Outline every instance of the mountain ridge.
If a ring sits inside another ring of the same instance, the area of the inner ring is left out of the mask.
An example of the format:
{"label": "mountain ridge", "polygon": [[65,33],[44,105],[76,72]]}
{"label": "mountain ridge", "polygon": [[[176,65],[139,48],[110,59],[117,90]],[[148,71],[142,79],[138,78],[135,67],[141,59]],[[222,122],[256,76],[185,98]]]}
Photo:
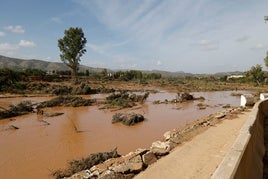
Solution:
{"label": "mountain ridge", "polygon": [[[1,55],[0,56],[0,68],[9,68],[13,70],[23,70],[29,68],[35,69],[39,69],[45,71],[51,71],[55,70],[56,71],[65,71],[70,69],[66,66],[66,64],[59,62],[51,62],[42,60],[34,59],[24,59],[8,57]],[[222,72],[211,74],[199,74],[187,73],[183,71],[172,72],[159,70],[139,70],[145,73],[159,73],[163,76],[180,77],[193,76],[197,76],[199,77],[211,75],[215,76],[236,75],[243,74],[243,72],[236,71],[234,72]],[[105,69],[106,68],[98,68],[90,67],[83,65],[79,65],[79,71],[84,73],[87,69],[90,73],[98,73]],[[125,70],[115,70],[107,69],[108,72],[121,71],[127,71]]]}

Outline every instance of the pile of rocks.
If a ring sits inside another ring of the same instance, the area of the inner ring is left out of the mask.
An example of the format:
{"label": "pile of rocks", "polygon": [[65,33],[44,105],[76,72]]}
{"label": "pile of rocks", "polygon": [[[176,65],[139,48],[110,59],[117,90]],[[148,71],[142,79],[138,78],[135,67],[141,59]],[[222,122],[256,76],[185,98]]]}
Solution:
{"label": "pile of rocks", "polygon": [[149,165],[150,165],[155,162],[162,156],[168,154],[172,148],[171,147],[167,142],[162,142],[158,141],[158,142],[153,143],[151,148],[150,150],[144,149],[138,149],[134,152],[131,152],[128,154],[118,158],[114,158],[107,160],[104,162],[100,164],[94,166],[87,170],[84,170],[69,177],[69,179],[82,178],[80,179],[97,178],[105,179],[112,178],[132,178],[138,173],[143,170]]}

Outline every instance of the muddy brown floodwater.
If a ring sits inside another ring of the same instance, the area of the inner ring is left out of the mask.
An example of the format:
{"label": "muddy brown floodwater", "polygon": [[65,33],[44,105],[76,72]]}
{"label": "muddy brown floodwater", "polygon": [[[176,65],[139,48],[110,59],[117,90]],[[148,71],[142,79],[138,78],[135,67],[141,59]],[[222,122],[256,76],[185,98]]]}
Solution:
{"label": "muddy brown floodwater", "polygon": [[[19,178],[23,179],[48,178],[53,178],[49,175],[53,170],[66,167],[68,161],[86,156],[91,153],[109,151],[117,147],[120,154],[125,154],[138,148],[149,148],[153,141],[161,139],[164,132],[184,125],[197,119],[222,110],[222,105],[229,104],[233,106],[238,106],[240,102],[240,97],[231,96],[232,91],[218,92],[204,92],[193,93],[195,97],[203,96],[206,100],[201,103],[211,105],[204,110],[199,110],[197,105],[201,101],[192,101],[179,104],[153,104],[153,101],[158,100],[164,101],[166,99],[170,100],[175,98],[176,94],[162,91],[162,92],[151,94],[145,103],[142,108],[129,109],[129,111],[143,114],[147,120],[134,126],[125,126],[119,123],[115,124],[111,124],[112,115],[121,111],[112,112],[105,110],[99,110],[98,106],[82,107],[75,108],[69,107],[57,107],[45,109],[45,112],[63,112],[63,115],[55,117],[49,117],[38,116],[34,113],[2,120],[0,122],[0,178],[5,178],[12,179]],[[18,97],[14,98],[0,98],[0,106],[5,107],[11,104],[16,104],[24,100],[30,100],[34,102],[38,102],[51,99],[52,97]],[[103,98],[105,95],[93,95],[89,98]],[[20,128],[17,130],[10,129],[11,124]],[[244,93],[241,90],[234,93]],[[47,125],[44,121],[48,122],[51,125]]]}

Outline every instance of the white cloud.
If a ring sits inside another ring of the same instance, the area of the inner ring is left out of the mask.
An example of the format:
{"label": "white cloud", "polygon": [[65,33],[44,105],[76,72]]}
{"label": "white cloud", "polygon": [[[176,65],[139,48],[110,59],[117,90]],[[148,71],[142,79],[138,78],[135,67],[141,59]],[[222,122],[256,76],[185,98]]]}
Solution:
{"label": "white cloud", "polygon": [[0,52],[11,51],[15,50],[19,48],[17,44],[2,43],[0,45]]}
{"label": "white cloud", "polygon": [[135,64],[131,64],[130,66],[131,68],[135,68],[139,65]]}
{"label": "white cloud", "polygon": [[6,36],[5,35],[5,33],[1,31],[0,32],[0,37]]}
{"label": "white cloud", "polygon": [[94,51],[100,54],[101,54],[105,55],[106,53],[103,46],[96,45],[91,43],[87,42],[86,46],[93,50]]}
{"label": "white cloud", "polygon": [[251,38],[248,36],[242,36],[238,38],[235,40],[238,42],[243,42],[249,40]]}
{"label": "white cloud", "polygon": [[264,45],[262,44],[258,44],[256,45],[250,49],[254,50],[260,50],[264,49]]}
{"label": "white cloud", "polygon": [[207,40],[203,39],[205,40],[201,40],[195,43],[197,45],[201,47],[203,51],[204,50],[215,50],[219,49],[219,45],[218,42]]}
{"label": "white cloud", "polygon": [[52,22],[59,23],[59,24],[63,22],[61,18],[59,17],[52,17],[51,20]]}
{"label": "white cloud", "polygon": [[159,59],[156,64],[157,66],[161,66],[162,64],[162,63]]}
{"label": "white cloud", "polygon": [[25,31],[22,26],[18,25],[16,26],[8,25],[10,26],[6,26],[5,29],[15,33],[24,33]]}
{"label": "white cloud", "polygon": [[[266,11],[267,1],[250,1],[241,7],[242,0],[228,1],[218,1],[204,0],[196,1],[192,0],[178,1],[174,0],[164,1],[153,0],[133,1],[116,0],[112,1],[100,0],[72,0],[80,5],[82,13],[89,16],[100,24],[103,29],[101,32],[108,32],[105,37],[105,43],[110,44],[115,41],[123,41],[127,39],[132,39],[122,48],[111,48],[104,45],[98,46],[90,46],[99,54],[98,58],[102,58],[107,60],[107,65],[111,55],[115,57],[122,52],[126,61],[123,65],[133,64],[133,59],[137,59],[136,62],[140,68],[144,62],[147,63],[156,56],[160,59],[165,59],[164,65],[157,65],[157,60],[152,60],[150,64],[162,69],[167,68],[174,71],[181,70],[195,72],[210,70],[215,71],[224,71],[225,69],[219,68],[214,68],[218,62],[224,61],[227,69],[234,63],[239,63],[233,61],[231,57],[235,56],[239,59],[246,59],[248,64],[252,63],[252,59],[257,59],[257,56],[253,57],[245,53],[237,53],[245,50],[247,44],[241,43],[252,41],[266,44],[264,36],[267,34],[267,27],[261,18]],[[204,65],[203,69],[192,62],[197,58],[207,62],[211,68]],[[261,49],[264,47],[259,45],[252,49]],[[199,50],[208,51],[214,51],[211,53],[204,53]],[[102,42],[95,41],[96,44],[102,44]],[[176,66],[177,63],[184,64],[180,66]],[[103,34],[97,33],[96,36]],[[257,12],[253,14],[250,12]]]}
{"label": "white cloud", "polygon": [[36,46],[37,45],[33,42],[32,41],[20,40],[19,44],[17,44],[21,47],[35,48]]}
{"label": "white cloud", "polygon": [[24,40],[21,40],[20,42],[16,44],[4,43],[0,43],[0,53],[6,55],[11,55],[13,54],[22,47],[28,48],[32,48],[36,47],[36,44],[33,42],[28,41]]}

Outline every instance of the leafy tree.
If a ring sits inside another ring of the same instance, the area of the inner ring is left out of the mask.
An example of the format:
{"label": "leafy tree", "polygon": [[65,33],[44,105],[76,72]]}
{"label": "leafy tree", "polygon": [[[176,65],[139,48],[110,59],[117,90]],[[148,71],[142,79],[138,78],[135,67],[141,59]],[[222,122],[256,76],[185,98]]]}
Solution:
{"label": "leafy tree", "polygon": [[43,71],[38,69],[32,69],[28,68],[24,70],[24,73],[29,76],[41,76],[41,77],[46,75],[46,72]]}
{"label": "leafy tree", "polygon": [[85,75],[88,76],[89,76],[89,70],[86,70],[86,71]]}
{"label": "leafy tree", "polygon": [[265,78],[265,75],[262,69],[261,65],[257,64],[256,66],[252,66],[250,70],[246,72],[246,76],[251,80],[252,80],[258,85],[262,84],[260,83],[263,82]]}
{"label": "leafy tree", "polygon": [[67,66],[71,68],[72,72],[72,78],[74,83],[77,83],[78,79],[77,74],[79,66],[80,58],[86,51],[85,46],[85,45],[87,41],[84,35],[82,28],[75,27],[77,28],[70,27],[69,29],[64,31],[64,36],[63,38],[58,40],[58,46],[61,52],[61,56],[60,54],[61,59]]}
{"label": "leafy tree", "polygon": [[264,60],[265,62],[266,67],[268,67],[268,50],[266,53],[266,56]]}

